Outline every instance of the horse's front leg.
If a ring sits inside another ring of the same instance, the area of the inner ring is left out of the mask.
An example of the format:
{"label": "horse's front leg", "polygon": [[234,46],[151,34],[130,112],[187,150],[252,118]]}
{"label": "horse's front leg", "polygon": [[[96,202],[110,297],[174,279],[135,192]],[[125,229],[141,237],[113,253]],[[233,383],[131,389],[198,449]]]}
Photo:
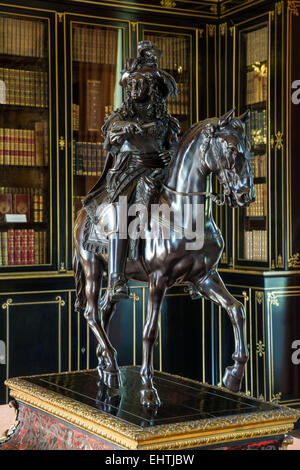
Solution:
{"label": "horse's front leg", "polygon": [[220,305],[226,310],[230,318],[233,328],[235,344],[235,349],[232,357],[234,361],[233,366],[227,367],[223,378],[224,385],[229,389],[236,392],[241,389],[245,366],[249,356],[245,340],[244,332],[245,314],[243,305],[238,301],[229,293],[224,284],[217,271],[213,271],[210,276],[206,278],[203,282],[199,281],[195,281],[194,283],[198,291],[207,298]]}
{"label": "horse's front leg", "polygon": [[148,304],[147,319],[143,332],[143,361],[141,369],[141,374],[142,384],[140,400],[141,404],[148,407],[158,407],[160,404],[160,400],[157,392],[153,384],[153,347],[158,335],[158,323],[160,311],[166,288],[166,282],[157,272],[150,277],[149,282]]}

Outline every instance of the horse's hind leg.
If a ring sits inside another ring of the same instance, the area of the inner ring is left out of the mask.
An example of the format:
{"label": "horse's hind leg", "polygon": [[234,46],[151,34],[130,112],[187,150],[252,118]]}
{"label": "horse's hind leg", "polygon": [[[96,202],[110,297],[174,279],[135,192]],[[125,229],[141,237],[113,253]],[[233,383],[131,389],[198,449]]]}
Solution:
{"label": "horse's hind leg", "polygon": [[98,302],[101,285],[103,269],[100,260],[93,254],[89,254],[82,263],[84,267],[85,275],[85,281],[86,307],[84,315],[99,344],[97,348],[97,353],[99,361],[99,368],[98,366],[99,375],[107,386],[114,388],[120,386],[120,379],[118,366],[116,358],[116,352],[109,340],[104,327],[99,319],[98,312]]}
{"label": "horse's hind leg", "polygon": [[235,350],[232,357],[234,361],[234,365],[226,368],[223,378],[224,385],[229,389],[233,391],[239,391],[241,388],[245,366],[249,356],[245,340],[244,333],[245,312],[242,304],[238,301],[229,293],[224,284],[217,271],[213,271],[203,282],[199,281],[195,281],[194,283],[198,291],[207,298],[220,305],[226,310],[230,318],[233,328],[235,344]]}

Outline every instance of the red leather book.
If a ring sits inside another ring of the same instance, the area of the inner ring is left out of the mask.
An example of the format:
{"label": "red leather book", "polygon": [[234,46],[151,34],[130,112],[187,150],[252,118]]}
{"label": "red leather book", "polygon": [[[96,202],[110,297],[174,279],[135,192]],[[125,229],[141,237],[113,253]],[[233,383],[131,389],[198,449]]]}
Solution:
{"label": "red leather book", "polygon": [[14,213],[17,214],[25,214],[27,218],[27,222],[31,221],[30,220],[30,201],[29,194],[24,194],[20,193],[22,194],[14,194]]}
{"label": "red leather book", "polygon": [[6,193],[2,194],[0,194],[0,221],[3,221],[5,216],[5,214],[12,213],[12,194]]}

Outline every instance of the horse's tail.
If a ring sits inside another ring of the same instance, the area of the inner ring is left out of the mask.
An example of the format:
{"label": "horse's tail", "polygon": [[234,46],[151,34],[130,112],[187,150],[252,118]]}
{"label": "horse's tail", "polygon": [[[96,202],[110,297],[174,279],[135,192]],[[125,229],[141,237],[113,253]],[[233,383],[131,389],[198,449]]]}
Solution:
{"label": "horse's tail", "polygon": [[85,274],[77,254],[75,250],[73,261],[73,267],[75,278],[76,294],[76,298],[74,306],[76,312],[80,312],[80,311],[85,309],[86,307],[86,301],[87,303],[85,292]]}

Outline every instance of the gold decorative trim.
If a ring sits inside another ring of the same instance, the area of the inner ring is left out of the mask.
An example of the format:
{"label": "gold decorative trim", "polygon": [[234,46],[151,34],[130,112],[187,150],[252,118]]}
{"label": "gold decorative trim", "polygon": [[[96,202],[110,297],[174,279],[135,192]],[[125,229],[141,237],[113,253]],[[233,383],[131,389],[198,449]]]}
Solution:
{"label": "gold decorative trim", "polygon": [[216,25],[214,24],[207,24],[206,26],[208,30],[208,33],[209,37],[214,37],[216,30]]}
{"label": "gold decorative trim", "polygon": [[62,152],[65,148],[65,139],[62,135],[59,140],[59,147],[61,151],[62,149]]}
{"label": "gold decorative trim", "polygon": [[62,273],[66,273],[67,271],[65,267],[65,263],[63,262],[61,262],[60,268],[59,272]]}
{"label": "gold decorative trim", "polygon": [[281,400],[282,394],[283,393],[279,392],[278,393],[273,395],[271,399],[271,401],[272,403],[279,404],[280,400]]}
{"label": "gold decorative trim", "polygon": [[[284,132],[278,131],[277,132],[275,135],[275,149],[280,150],[284,149],[283,148],[283,133]],[[272,140],[273,144],[274,146],[274,140]]]}
{"label": "gold decorative trim", "polygon": [[221,36],[224,36],[226,34],[228,25],[227,26],[227,22],[226,22],[224,23],[223,23],[219,25]]}
{"label": "gold decorative trim", "polygon": [[280,449],[278,450],[287,450],[287,447],[292,444],[293,444],[293,437],[291,435],[287,435],[285,436]]}
{"label": "gold decorative trim", "polygon": [[268,292],[267,296],[267,300],[269,304],[277,306],[279,306],[279,301],[277,296],[275,292]]}
{"label": "gold decorative trim", "polygon": [[265,353],[265,345],[260,339],[256,345],[256,351],[259,357],[262,357]]}
{"label": "gold decorative trim", "polygon": [[291,268],[295,268],[299,266],[300,265],[299,260],[299,255],[300,257],[299,253],[297,253],[293,255],[289,258],[288,263],[288,267]]}
{"label": "gold decorative trim", "polygon": [[64,18],[65,13],[57,12],[56,15],[57,13],[58,20],[61,24],[62,23]]}
{"label": "gold decorative trim", "polygon": [[255,294],[256,299],[257,303],[261,305],[263,300],[264,294],[262,291],[256,291]]}
{"label": "gold decorative trim", "polygon": [[288,1],[288,3],[287,7],[291,14],[293,14],[297,16],[299,16],[298,6],[296,2],[294,1]]}
{"label": "gold decorative trim", "polygon": [[163,8],[167,8],[171,9],[176,7],[176,2],[172,0],[161,0],[160,3]]}
{"label": "gold decorative trim", "polygon": [[204,29],[198,29],[199,34],[199,38],[202,39],[204,36]]}
{"label": "gold decorative trim", "polygon": [[136,32],[137,27],[138,23],[139,22],[130,22],[131,27],[133,32]]}
{"label": "gold decorative trim", "polygon": [[[5,384],[10,388],[11,394],[15,399],[66,421],[86,431],[117,444],[127,449],[140,449],[144,450],[157,449],[181,449],[221,443],[230,440],[241,440],[278,434],[285,434],[293,429],[293,424],[300,416],[300,411],[282,406],[276,406],[274,410],[219,418],[205,419],[177,424],[160,425],[142,429],[138,426],[127,423],[107,414],[52,391],[46,390],[42,387],[27,381],[25,376],[6,380]],[[217,386],[208,386],[213,389],[220,390]],[[238,395],[244,396],[251,400],[246,394],[240,393]],[[170,374],[163,373],[167,376],[178,377]],[[84,371],[79,371],[71,374],[84,373]],[[191,379],[192,383],[200,383]]]}
{"label": "gold decorative trim", "polygon": [[277,2],[275,4],[275,13],[278,15],[276,16],[280,16],[282,13],[283,6],[281,1]]}
{"label": "gold decorative trim", "polygon": [[[206,0],[199,2],[191,2],[190,8],[179,8],[175,1],[169,0],[163,0],[156,5],[150,5],[146,3],[140,3],[123,0],[113,0],[109,1],[107,0],[103,1],[95,0],[74,0],[75,2],[84,3],[95,5],[98,7],[102,6],[107,7],[115,7],[137,11],[141,11],[156,12],[165,11],[161,9],[169,8],[167,9],[171,10],[167,13],[178,15],[191,17],[192,16],[202,18],[214,18],[214,11],[217,11],[213,4],[218,2],[215,0],[211,0],[212,4],[210,8]],[[163,6],[162,3],[166,4],[164,5],[175,3],[175,6]],[[203,11],[199,10],[199,6],[203,8]],[[197,5],[197,10],[195,10],[194,5]],[[183,4],[183,1],[179,2]]]}
{"label": "gold decorative trim", "polygon": [[282,255],[280,254],[278,254],[277,259],[277,267],[280,268],[284,268],[284,264]]}

